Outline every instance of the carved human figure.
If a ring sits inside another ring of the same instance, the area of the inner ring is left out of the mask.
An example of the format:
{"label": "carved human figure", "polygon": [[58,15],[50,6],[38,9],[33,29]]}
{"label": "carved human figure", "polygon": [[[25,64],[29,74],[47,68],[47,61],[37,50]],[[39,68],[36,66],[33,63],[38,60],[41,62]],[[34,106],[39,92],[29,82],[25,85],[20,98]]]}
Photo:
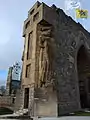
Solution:
{"label": "carved human figure", "polygon": [[43,40],[43,39],[40,35],[40,47],[39,60],[39,78],[40,86],[45,85],[46,79],[47,65],[47,58],[48,60],[47,56],[46,47],[46,42],[48,41]]}
{"label": "carved human figure", "polygon": [[39,50],[38,61],[39,59],[38,64],[39,71],[38,74],[39,72],[38,76],[39,74],[38,86],[40,87],[44,86],[48,83],[50,82],[51,70],[50,71],[51,67],[51,62],[52,64],[51,60],[51,56],[50,53],[51,55],[51,50],[50,43],[52,36],[52,27],[50,26],[43,25],[39,26],[38,37],[39,35]]}

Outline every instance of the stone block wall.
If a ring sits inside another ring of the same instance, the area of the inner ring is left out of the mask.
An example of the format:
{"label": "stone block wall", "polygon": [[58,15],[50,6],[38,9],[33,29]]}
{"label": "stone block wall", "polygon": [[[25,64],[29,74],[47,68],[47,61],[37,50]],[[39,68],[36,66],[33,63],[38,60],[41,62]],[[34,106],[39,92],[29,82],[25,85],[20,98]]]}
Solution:
{"label": "stone block wall", "polygon": [[13,97],[9,96],[0,96],[0,107],[8,108],[9,109],[14,110],[14,103],[11,101],[13,101]]}
{"label": "stone block wall", "polygon": [[55,117],[56,116],[57,117],[58,116],[57,112],[58,114],[57,104],[57,100],[56,91],[54,91],[52,87],[48,86],[50,87],[44,88],[39,88],[35,90],[35,94],[34,107],[34,116],[47,117]]}
{"label": "stone block wall", "polygon": [[[63,10],[62,10],[54,6],[50,7],[42,3],[40,6],[41,9],[38,8],[38,12],[42,13],[41,17],[37,19],[37,22],[33,22],[33,27],[29,26],[27,30],[26,29],[25,40],[26,40],[25,47],[26,50],[24,51],[25,53],[23,65],[23,79],[22,83],[23,89],[23,94],[25,87],[29,88],[30,92],[29,99],[29,107],[30,115],[34,115],[33,114],[40,116],[57,116],[75,111],[81,110],[80,101],[79,84],[77,66],[77,55],[79,50],[81,46],[85,46],[87,53],[90,53],[90,35],[80,24],[75,22],[72,18],[64,14]],[[28,35],[32,30],[33,32],[33,42],[32,59],[27,61],[26,56],[27,56],[28,36]],[[31,71],[30,75],[31,77],[27,79],[25,77],[25,72],[26,66],[29,62],[31,65]],[[44,91],[48,92],[49,97],[47,96],[45,97],[49,100],[43,102],[42,96],[45,96]],[[48,88],[50,84],[52,86],[52,90],[50,93]],[[43,94],[36,97],[35,94],[40,94],[41,90]],[[31,107],[31,103],[34,104],[34,109],[31,110],[32,106]],[[33,88],[32,89],[31,84],[35,84]],[[23,95],[23,104],[24,102],[24,93]],[[38,89],[40,89],[39,93]]]}
{"label": "stone block wall", "polygon": [[88,37],[88,31],[86,35],[86,32],[83,27],[80,27],[79,24],[75,23],[70,17],[66,16],[64,12],[61,11],[63,10],[59,10],[57,14],[58,14],[58,16],[55,24],[54,25],[54,43],[55,43],[53,48],[55,51],[54,57],[55,61],[54,71],[56,75],[55,74],[56,85],[58,101],[58,115],[59,115],[71,112],[80,110],[80,101],[79,84],[78,78],[77,63],[77,57],[78,51],[83,44],[87,50],[88,53],[90,48],[90,43]]}

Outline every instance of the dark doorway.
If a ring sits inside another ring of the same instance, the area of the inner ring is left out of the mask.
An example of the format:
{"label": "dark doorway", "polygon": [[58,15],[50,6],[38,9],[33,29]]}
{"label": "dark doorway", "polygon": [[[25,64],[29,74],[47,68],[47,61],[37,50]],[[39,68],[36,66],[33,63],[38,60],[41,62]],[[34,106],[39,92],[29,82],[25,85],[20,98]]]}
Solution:
{"label": "dark doorway", "polygon": [[88,96],[89,91],[90,87],[88,90],[88,78],[90,75],[90,62],[87,51],[86,50],[84,46],[81,46],[81,47],[78,52],[77,59],[77,65],[78,71],[79,85],[80,98],[81,108],[89,108],[89,105]]}
{"label": "dark doorway", "polygon": [[29,102],[29,88],[25,88],[24,99],[24,108],[28,108]]}

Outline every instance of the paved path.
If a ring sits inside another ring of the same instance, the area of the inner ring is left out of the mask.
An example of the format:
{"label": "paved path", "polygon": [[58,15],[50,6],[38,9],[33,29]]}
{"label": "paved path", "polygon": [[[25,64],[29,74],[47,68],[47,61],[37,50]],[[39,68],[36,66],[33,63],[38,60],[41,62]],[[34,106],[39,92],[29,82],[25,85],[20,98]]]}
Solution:
{"label": "paved path", "polygon": [[[35,118],[33,119],[36,120],[90,120],[90,117],[82,116],[67,116],[63,117],[58,117],[60,118],[52,117],[48,118],[50,117],[41,118],[37,118],[39,119]],[[7,117],[11,116],[15,116],[17,115],[10,114],[8,115],[0,115],[0,120],[5,120],[5,119],[2,119],[2,118],[7,116]],[[10,120],[11,119],[7,119],[6,120]],[[18,119],[14,119],[12,120],[16,120]],[[26,119],[25,118],[25,120],[26,120]]]}
{"label": "paved path", "polygon": [[65,116],[65,117],[53,118],[55,117],[50,118],[46,117],[48,118],[39,118],[39,120],[90,120],[90,117],[85,117],[87,116],[83,117],[85,116]]}

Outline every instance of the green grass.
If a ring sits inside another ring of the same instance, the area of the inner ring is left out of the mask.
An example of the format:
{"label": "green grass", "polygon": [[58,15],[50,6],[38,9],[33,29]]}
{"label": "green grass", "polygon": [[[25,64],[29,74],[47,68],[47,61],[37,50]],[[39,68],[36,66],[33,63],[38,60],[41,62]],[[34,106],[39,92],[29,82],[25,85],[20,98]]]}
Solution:
{"label": "green grass", "polygon": [[90,112],[84,112],[78,111],[80,112],[75,112],[75,115],[73,116],[90,116]]}
{"label": "green grass", "polygon": [[7,108],[5,108],[1,107],[0,110],[0,115],[11,114],[13,113],[13,111]]}

